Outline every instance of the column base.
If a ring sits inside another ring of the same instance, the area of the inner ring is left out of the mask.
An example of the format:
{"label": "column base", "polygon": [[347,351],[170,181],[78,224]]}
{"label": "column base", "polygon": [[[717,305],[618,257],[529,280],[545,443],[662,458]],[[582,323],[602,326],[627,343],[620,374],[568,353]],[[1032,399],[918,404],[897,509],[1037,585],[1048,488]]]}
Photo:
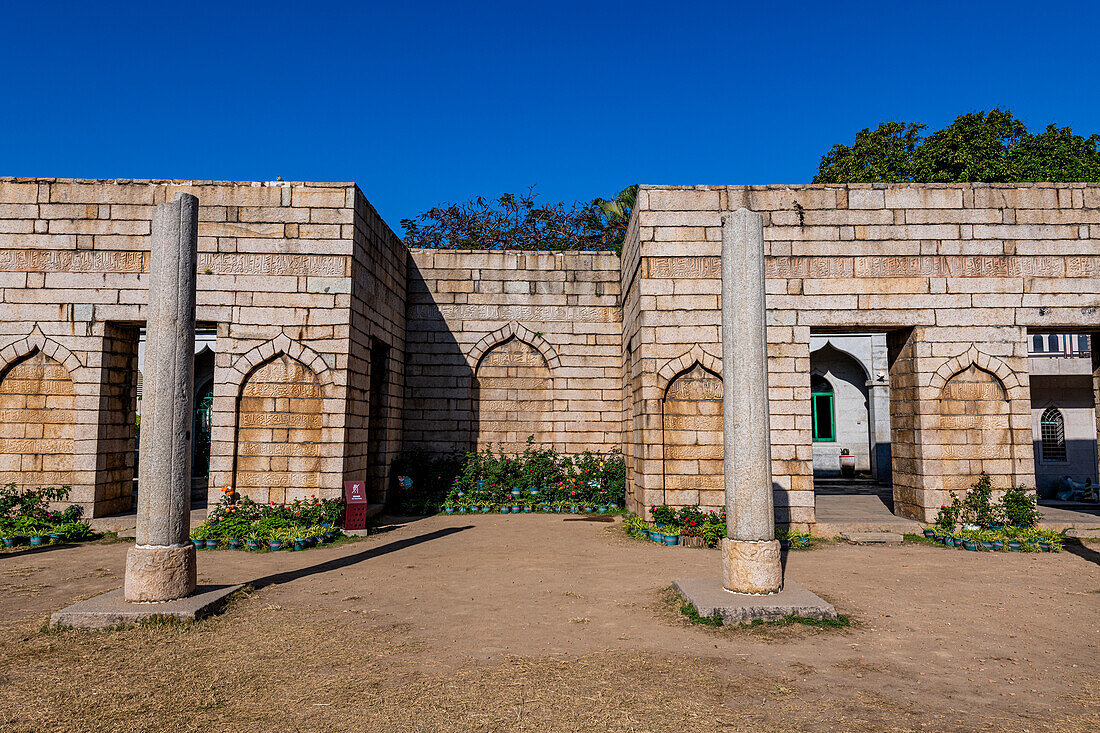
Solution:
{"label": "column base", "polygon": [[174,600],[191,595],[195,590],[197,581],[196,564],[196,552],[193,545],[181,547],[136,546],[127,552],[124,597],[126,602],[160,602]]}
{"label": "column base", "polygon": [[723,562],[723,587],[730,592],[759,595],[777,593],[782,589],[783,581],[779,542],[775,540],[767,541],[746,541],[723,538],[722,542]]}

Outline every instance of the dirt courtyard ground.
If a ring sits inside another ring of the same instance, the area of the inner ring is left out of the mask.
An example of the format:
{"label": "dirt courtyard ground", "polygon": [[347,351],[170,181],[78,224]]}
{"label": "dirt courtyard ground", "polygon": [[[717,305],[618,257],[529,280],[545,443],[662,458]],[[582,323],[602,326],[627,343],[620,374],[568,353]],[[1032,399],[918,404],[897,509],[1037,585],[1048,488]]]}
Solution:
{"label": "dirt courtyard ground", "polygon": [[663,547],[626,538],[615,525],[551,516],[442,516],[392,525],[378,535],[336,546],[295,553],[200,552],[200,583],[253,583],[222,615],[191,625],[147,626],[112,632],[44,631],[47,614],[74,601],[121,585],[126,543],[53,548],[0,558],[0,731],[849,731],[1100,731],[1100,546],[1052,555],[970,553],[922,545],[893,547],[832,544],[787,556],[786,572],[852,618],[851,628],[713,629],[687,623],[669,601],[667,588],[675,578],[719,573],[716,551]]}

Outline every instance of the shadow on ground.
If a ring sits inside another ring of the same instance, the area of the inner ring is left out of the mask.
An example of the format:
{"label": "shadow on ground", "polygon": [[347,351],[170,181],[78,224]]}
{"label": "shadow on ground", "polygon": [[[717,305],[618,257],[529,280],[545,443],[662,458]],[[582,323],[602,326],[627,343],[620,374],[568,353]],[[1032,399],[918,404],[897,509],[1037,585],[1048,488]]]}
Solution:
{"label": "shadow on ground", "polygon": [[472,525],[444,528],[413,537],[370,548],[357,553],[332,559],[311,566],[275,573],[252,581],[248,584],[257,590],[275,584],[287,583],[300,578],[344,568],[371,559],[458,533],[468,529],[473,529]]}

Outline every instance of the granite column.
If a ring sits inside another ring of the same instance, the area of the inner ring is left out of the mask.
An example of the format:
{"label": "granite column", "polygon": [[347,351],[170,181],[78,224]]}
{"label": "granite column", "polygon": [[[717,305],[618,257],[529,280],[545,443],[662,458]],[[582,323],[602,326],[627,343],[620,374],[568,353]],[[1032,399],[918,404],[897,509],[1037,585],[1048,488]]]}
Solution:
{"label": "granite column", "polygon": [[145,365],[143,375],[143,404],[140,443],[139,485],[135,547],[127,553],[124,598],[132,602],[168,601],[190,595],[196,588],[196,554],[189,538],[193,404],[193,364],[195,328],[198,198],[179,193],[173,201],[159,205],[153,215],[149,271]]}
{"label": "granite column", "polygon": [[722,334],[723,358],[724,471],[727,535],[723,540],[723,586],[730,592],[757,594],[777,593],[783,587],[779,543],[775,541],[768,388],[763,227],[763,216],[745,209],[722,216]]}

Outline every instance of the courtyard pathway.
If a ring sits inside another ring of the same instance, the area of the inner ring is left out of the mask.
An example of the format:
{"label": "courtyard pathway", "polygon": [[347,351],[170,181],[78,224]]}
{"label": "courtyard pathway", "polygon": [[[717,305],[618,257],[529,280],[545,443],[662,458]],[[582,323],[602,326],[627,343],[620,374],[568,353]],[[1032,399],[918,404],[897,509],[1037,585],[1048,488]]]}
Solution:
{"label": "courtyard pathway", "polygon": [[828,544],[786,557],[787,573],[853,618],[851,629],[827,630],[801,627],[720,631],[685,623],[665,590],[674,578],[719,572],[716,551],[663,547],[626,538],[617,525],[550,516],[441,516],[391,525],[379,534],[337,546],[296,553],[200,552],[200,583],[252,583],[256,588],[220,616],[189,627],[148,627],[113,633],[39,632],[49,611],[120,585],[127,543],[56,548],[0,558],[0,730],[231,730],[246,722],[257,729],[320,730],[815,730],[1096,729],[1100,672],[1100,549],[1094,545],[1055,555],[969,553],[924,545],[881,547]]}

